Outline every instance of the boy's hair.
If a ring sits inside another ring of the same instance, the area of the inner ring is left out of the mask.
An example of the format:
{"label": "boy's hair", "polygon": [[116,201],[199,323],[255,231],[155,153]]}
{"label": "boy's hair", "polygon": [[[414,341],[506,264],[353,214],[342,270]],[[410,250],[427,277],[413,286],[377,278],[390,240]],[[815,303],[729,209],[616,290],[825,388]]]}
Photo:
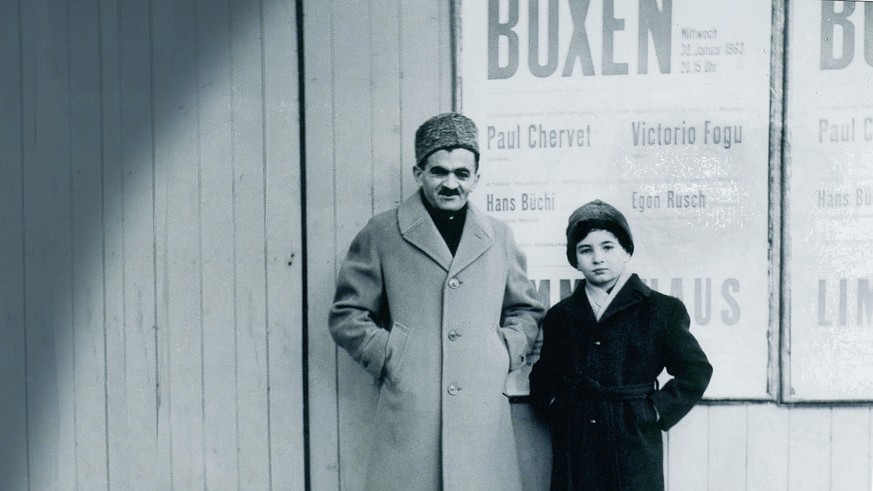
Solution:
{"label": "boy's hair", "polygon": [[570,215],[566,232],[567,241],[566,252],[569,263],[575,268],[577,267],[576,248],[578,242],[585,238],[592,229],[601,229],[611,232],[616,238],[623,249],[632,255],[634,251],[634,243],[628,222],[622,213],[612,206],[598,199],[588,203],[578,208]]}

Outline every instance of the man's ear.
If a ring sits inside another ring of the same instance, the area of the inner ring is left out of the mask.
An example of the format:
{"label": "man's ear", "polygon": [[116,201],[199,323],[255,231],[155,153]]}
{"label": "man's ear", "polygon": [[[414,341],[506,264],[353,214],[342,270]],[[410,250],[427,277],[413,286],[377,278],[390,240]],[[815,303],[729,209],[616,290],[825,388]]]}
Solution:
{"label": "man's ear", "polygon": [[417,183],[421,184],[422,179],[424,172],[424,170],[418,165],[414,165],[412,169],[414,178]]}

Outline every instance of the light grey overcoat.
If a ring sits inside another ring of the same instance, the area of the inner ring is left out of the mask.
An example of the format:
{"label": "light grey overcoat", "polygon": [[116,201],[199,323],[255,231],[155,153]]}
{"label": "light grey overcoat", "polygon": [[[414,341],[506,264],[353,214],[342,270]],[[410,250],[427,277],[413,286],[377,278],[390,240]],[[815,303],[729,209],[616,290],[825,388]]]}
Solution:
{"label": "light grey overcoat", "polygon": [[525,260],[506,224],[485,215],[469,204],[461,241],[453,258],[417,193],[394,210],[374,216],[354,240],[339,273],[337,291],[328,321],[332,337],[379,383],[379,395],[375,410],[366,490],[520,490],[520,478],[508,400],[502,393],[507,372],[521,366],[537,335],[543,310],[525,273]]}

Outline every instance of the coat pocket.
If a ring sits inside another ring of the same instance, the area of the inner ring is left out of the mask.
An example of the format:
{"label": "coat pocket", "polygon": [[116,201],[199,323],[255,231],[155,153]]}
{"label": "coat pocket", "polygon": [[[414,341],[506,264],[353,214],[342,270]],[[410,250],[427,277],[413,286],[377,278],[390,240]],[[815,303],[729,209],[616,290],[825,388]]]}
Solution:
{"label": "coat pocket", "polygon": [[501,367],[505,366],[505,373],[509,373],[510,363],[510,358],[509,349],[505,338],[499,323],[495,324],[493,329],[494,339],[495,340],[494,345],[497,351],[498,358],[501,362]]}
{"label": "coat pocket", "polygon": [[392,382],[396,382],[398,374],[403,362],[409,333],[409,328],[397,322],[394,322],[388,338],[385,367],[384,365],[384,378]]}
{"label": "coat pocket", "polygon": [[647,395],[647,397],[635,400],[636,404],[634,404],[638,422],[644,427],[655,426],[657,425],[658,417],[658,413],[651,397]]}
{"label": "coat pocket", "polygon": [[650,416],[650,420],[654,425],[658,425],[660,419],[659,412],[651,396],[650,396],[645,399],[647,408]]}

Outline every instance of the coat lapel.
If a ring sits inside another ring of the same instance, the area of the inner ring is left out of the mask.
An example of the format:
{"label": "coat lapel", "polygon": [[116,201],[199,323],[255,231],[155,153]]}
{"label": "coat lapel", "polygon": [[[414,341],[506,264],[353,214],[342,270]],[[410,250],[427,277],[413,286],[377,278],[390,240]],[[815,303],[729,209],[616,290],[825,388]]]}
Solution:
{"label": "coat lapel", "polygon": [[648,297],[651,291],[639,278],[637,274],[633,274],[629,279],[601,317],[600,323],[604,323],[608,318],[625,309],[641,302],[644,298]]}
{"label": "coat lapel", "polygon": [[[403,238],[431,258],[445,270],[448,271],[452,262],[451,252],[431,219],[421,200],[421,195],[417,192],[402,203],[398,208],[398,224]],[[467,232],[465,224],[464,235]],[[465,241],[462,237],[461,245]]]}
{"label": "coat lapel", "polygon": [[576,317],[583,320],[583,325],[597,325],[597,321],[585,291],[585,282],[583,281],[578,283],[576,287],[571,294],[571,301],[568,305],[574,313]]}
{"label": "coat lapel", "polygon": [[454,258],[449,269],[450,276],[454,275],[469,265],[491,247],[493,243],[493,229],[484,216],[470,203],[468,203],[467,214],[460,242]]}
{"label": "coat lapel", "polygon": [[633,274],[624,285],[622,289],[609,306],[599,322],[597,321],[585,291],[585,284],[584,280],[578,284],[571,295],[572,300],[568,305],[574,312],[577,317],[583,319],[584,325],[598,325],[602,324],[610,317],[627,308],[639,303],[650,294],[651,290],[639,279],[638,275]]}

